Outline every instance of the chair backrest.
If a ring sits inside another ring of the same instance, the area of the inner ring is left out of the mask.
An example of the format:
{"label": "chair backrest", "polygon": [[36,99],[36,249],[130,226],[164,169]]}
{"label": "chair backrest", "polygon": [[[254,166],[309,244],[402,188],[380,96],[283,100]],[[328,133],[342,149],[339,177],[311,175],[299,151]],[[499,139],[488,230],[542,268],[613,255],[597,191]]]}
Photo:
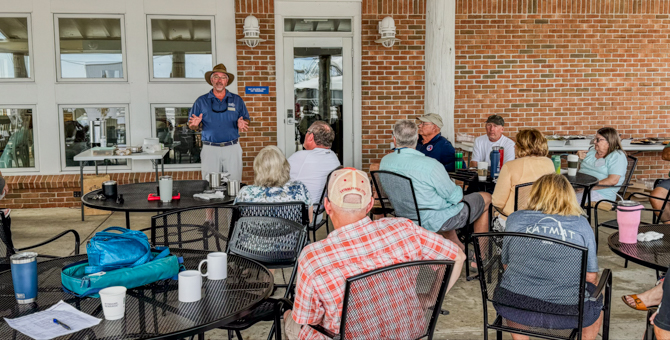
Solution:
{"label": "chair backrest", "polygon": [[454,262],[447,260],[427,260],[401,263],[374,270],[348,278],[345,287],[340,332],[341,339],[417,339],[432,335],[453,268]]}
{"label": "chair backrest", "polygon": [[296,222],[280,218],[270,217],[243,217],[236,221],[230,240],[229,245],[228,252],[232,253],[255,260],[266,266],[292,266],[296,261],[305,243],[307,232],[304,226]]}
{"label": "chair backrest", "polygon": [[[421,222],[418,205],[415,194],[411,178],[389,171],[380,170],[371,172],[374,184],[378,192],[383,192],[391,203],[395,212],[395,216],[407,218],[411,220],[420,226]],[[381,200],[382,206],[385,210],[384,200]]]}
{"label": "chair backrest", "polygon": [[[538,235],[514,232],[473,234],[477,265],[481,268],[479,277],[484,305],[484,320],[488,325],[487,305],[486,301],[492,302],[498,313],[504,317],[506,311],[522,310],[550,314],[575,317],[583,315],[584,294],[587,263],[587,248],[554,238]],[[561,228],[547,220],[547,224],[532,226],[527,228],[554,228],[560,236]],[[580,330],[582,327],[582,317],[578,321]]]}
{"label": "chair backrest", "polygon": [[11,233],[11,217],[7,216],[1,211],[0,212],[0,270],[8,270],[10,267],[9,257],[15,253]]}
{"label": "chair backrest", "polygon": [[637,158],[629,155],[627,157],[627,170],[625,176],[624,182],[622,184],[623,186],[620,191],[620,196],[624,197],[627,191],[628,187],[629,186],[636,167],[637,162]]}
{"label": "chair backrest", "polygon": [[318,203],[318,207],[316,209],[312,209],[314,210],[313,222],[312,220],[311,228],[315,228],[317,223],[317,215],[322,215],[325,210],[323,203],[324,205],[324,200],[327,195],[327,193],[328,185],[331,174],[335,171],[343,168],[342,164],[334,169],[327,175],[323,190]]}
{"label": "chair backrest", "polygon": [[151,217],[151,231],[150,238],[152,246],[163,246],[190,249],[213,251],[226,251],[229,238],[231,224],[233,220],[234,207],[230,205],[216,205],[218,206],[199,207],[176,210]]}
{"label": "chair backrest", "polygon": [[259,203],[244,202],[244,203],[239,202],[235,204],[236,210],[236,215],[235,220],[242,217],[274,217],[281,218],[296,222],[306,226],[309,224],[309,220],[307,207],[304,202],[299,202],[294,202]]}
{"label": "chair backrest", "polygon": [[529,200],[533,182],[526,183],[515,185],[515,194],[514,211],[523,210],[525,209]]}
{"label": "chair backrest", "polygon": [[388,198],[388,194],[384,190],[380,183],[378,172],[379,170],[374,171],[370,171],[375,192],[377,193],[376,199],[379,200],[381,205],[384,210],[388,209],[389,210],[393,210],[392,204]]}

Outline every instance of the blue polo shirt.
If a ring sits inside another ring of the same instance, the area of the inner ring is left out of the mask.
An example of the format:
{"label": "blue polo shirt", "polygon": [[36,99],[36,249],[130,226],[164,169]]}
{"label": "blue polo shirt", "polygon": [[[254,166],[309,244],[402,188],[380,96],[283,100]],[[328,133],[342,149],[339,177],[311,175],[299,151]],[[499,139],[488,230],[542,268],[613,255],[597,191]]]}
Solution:
{"label": "blue polo shirt", "polygon": [[451,172],[455,171],[455,149],[449,141],[439,133],[426,144],[422,144],[422,136],[419,136],[419,138],[416,150],[431,158],[435,159],[444,165],[446,171]]}
{"label": "blue polo shirt", "polygon": [[223,100],[219,100],[213,93],[213,89],[210,92],[199,97],[194,103],[188,115],[199,116],[202,112],[202,140],[214,143],[228,142],[239,138],[239,133],[237,123],[239,117],[249,120],[249,114],[245,104],[241,97],[227,90]]}

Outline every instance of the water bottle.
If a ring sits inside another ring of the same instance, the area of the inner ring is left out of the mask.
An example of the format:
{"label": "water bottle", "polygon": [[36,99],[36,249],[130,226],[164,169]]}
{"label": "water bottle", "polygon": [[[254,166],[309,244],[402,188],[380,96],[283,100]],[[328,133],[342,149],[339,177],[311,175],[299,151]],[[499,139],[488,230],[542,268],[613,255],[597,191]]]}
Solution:
{"label": "water bottle", "polygon": [[456,152],[455,155],[456,159],[455,164],[455,170],[462,169],[464,168],[463,163],[463,153],[461,152]]}
{"label": "water bottle", "polygon": [[496,146],[493,146],[490,154],[491,178],[493,179],[497,179],[499,174],[499,169],[501,157],[500,150],[499,152],[500,147]]}
{"label": "water bottle", "polygon": [[504,162],[504,147],[502,146],[501,145],[499,150],[500,154],[500,158],[499,167],[499,171],[502,167]]}

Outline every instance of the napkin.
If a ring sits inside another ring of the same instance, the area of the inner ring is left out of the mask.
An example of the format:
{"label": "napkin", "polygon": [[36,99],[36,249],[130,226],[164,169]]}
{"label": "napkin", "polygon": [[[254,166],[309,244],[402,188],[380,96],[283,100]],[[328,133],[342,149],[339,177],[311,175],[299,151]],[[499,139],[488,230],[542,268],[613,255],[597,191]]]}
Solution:
{"label": "napkin", "polygon": [[637,236],[637,240],[640,242],[644,242],[657,240],[663,238],[664,234],[652,231],[650,231],[646,233],[639,233]]}

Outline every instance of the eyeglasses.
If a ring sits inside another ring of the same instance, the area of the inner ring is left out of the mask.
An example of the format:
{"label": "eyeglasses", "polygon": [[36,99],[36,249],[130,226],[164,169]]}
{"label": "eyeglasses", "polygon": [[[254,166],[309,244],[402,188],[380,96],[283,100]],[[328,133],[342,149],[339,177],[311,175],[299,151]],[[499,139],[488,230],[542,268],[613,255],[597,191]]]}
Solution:
{"label": "eyeglasses", "polygon": [[594,138],[594,142],[597,143],[606,142],[606,139],[602,138]]}
{"label": "eyeglasses", "polygon": [[424,125],[428,126],[429,125],[433,125],[433,123],[427,122],[422,122],[420,123],[416,126],[420,126]]}
{"label": "eyeglasses", "polygon": [[228,80],[228,77],[226,76],[215,76],[211,77],[212,82],[213,81],[224,80]]}

